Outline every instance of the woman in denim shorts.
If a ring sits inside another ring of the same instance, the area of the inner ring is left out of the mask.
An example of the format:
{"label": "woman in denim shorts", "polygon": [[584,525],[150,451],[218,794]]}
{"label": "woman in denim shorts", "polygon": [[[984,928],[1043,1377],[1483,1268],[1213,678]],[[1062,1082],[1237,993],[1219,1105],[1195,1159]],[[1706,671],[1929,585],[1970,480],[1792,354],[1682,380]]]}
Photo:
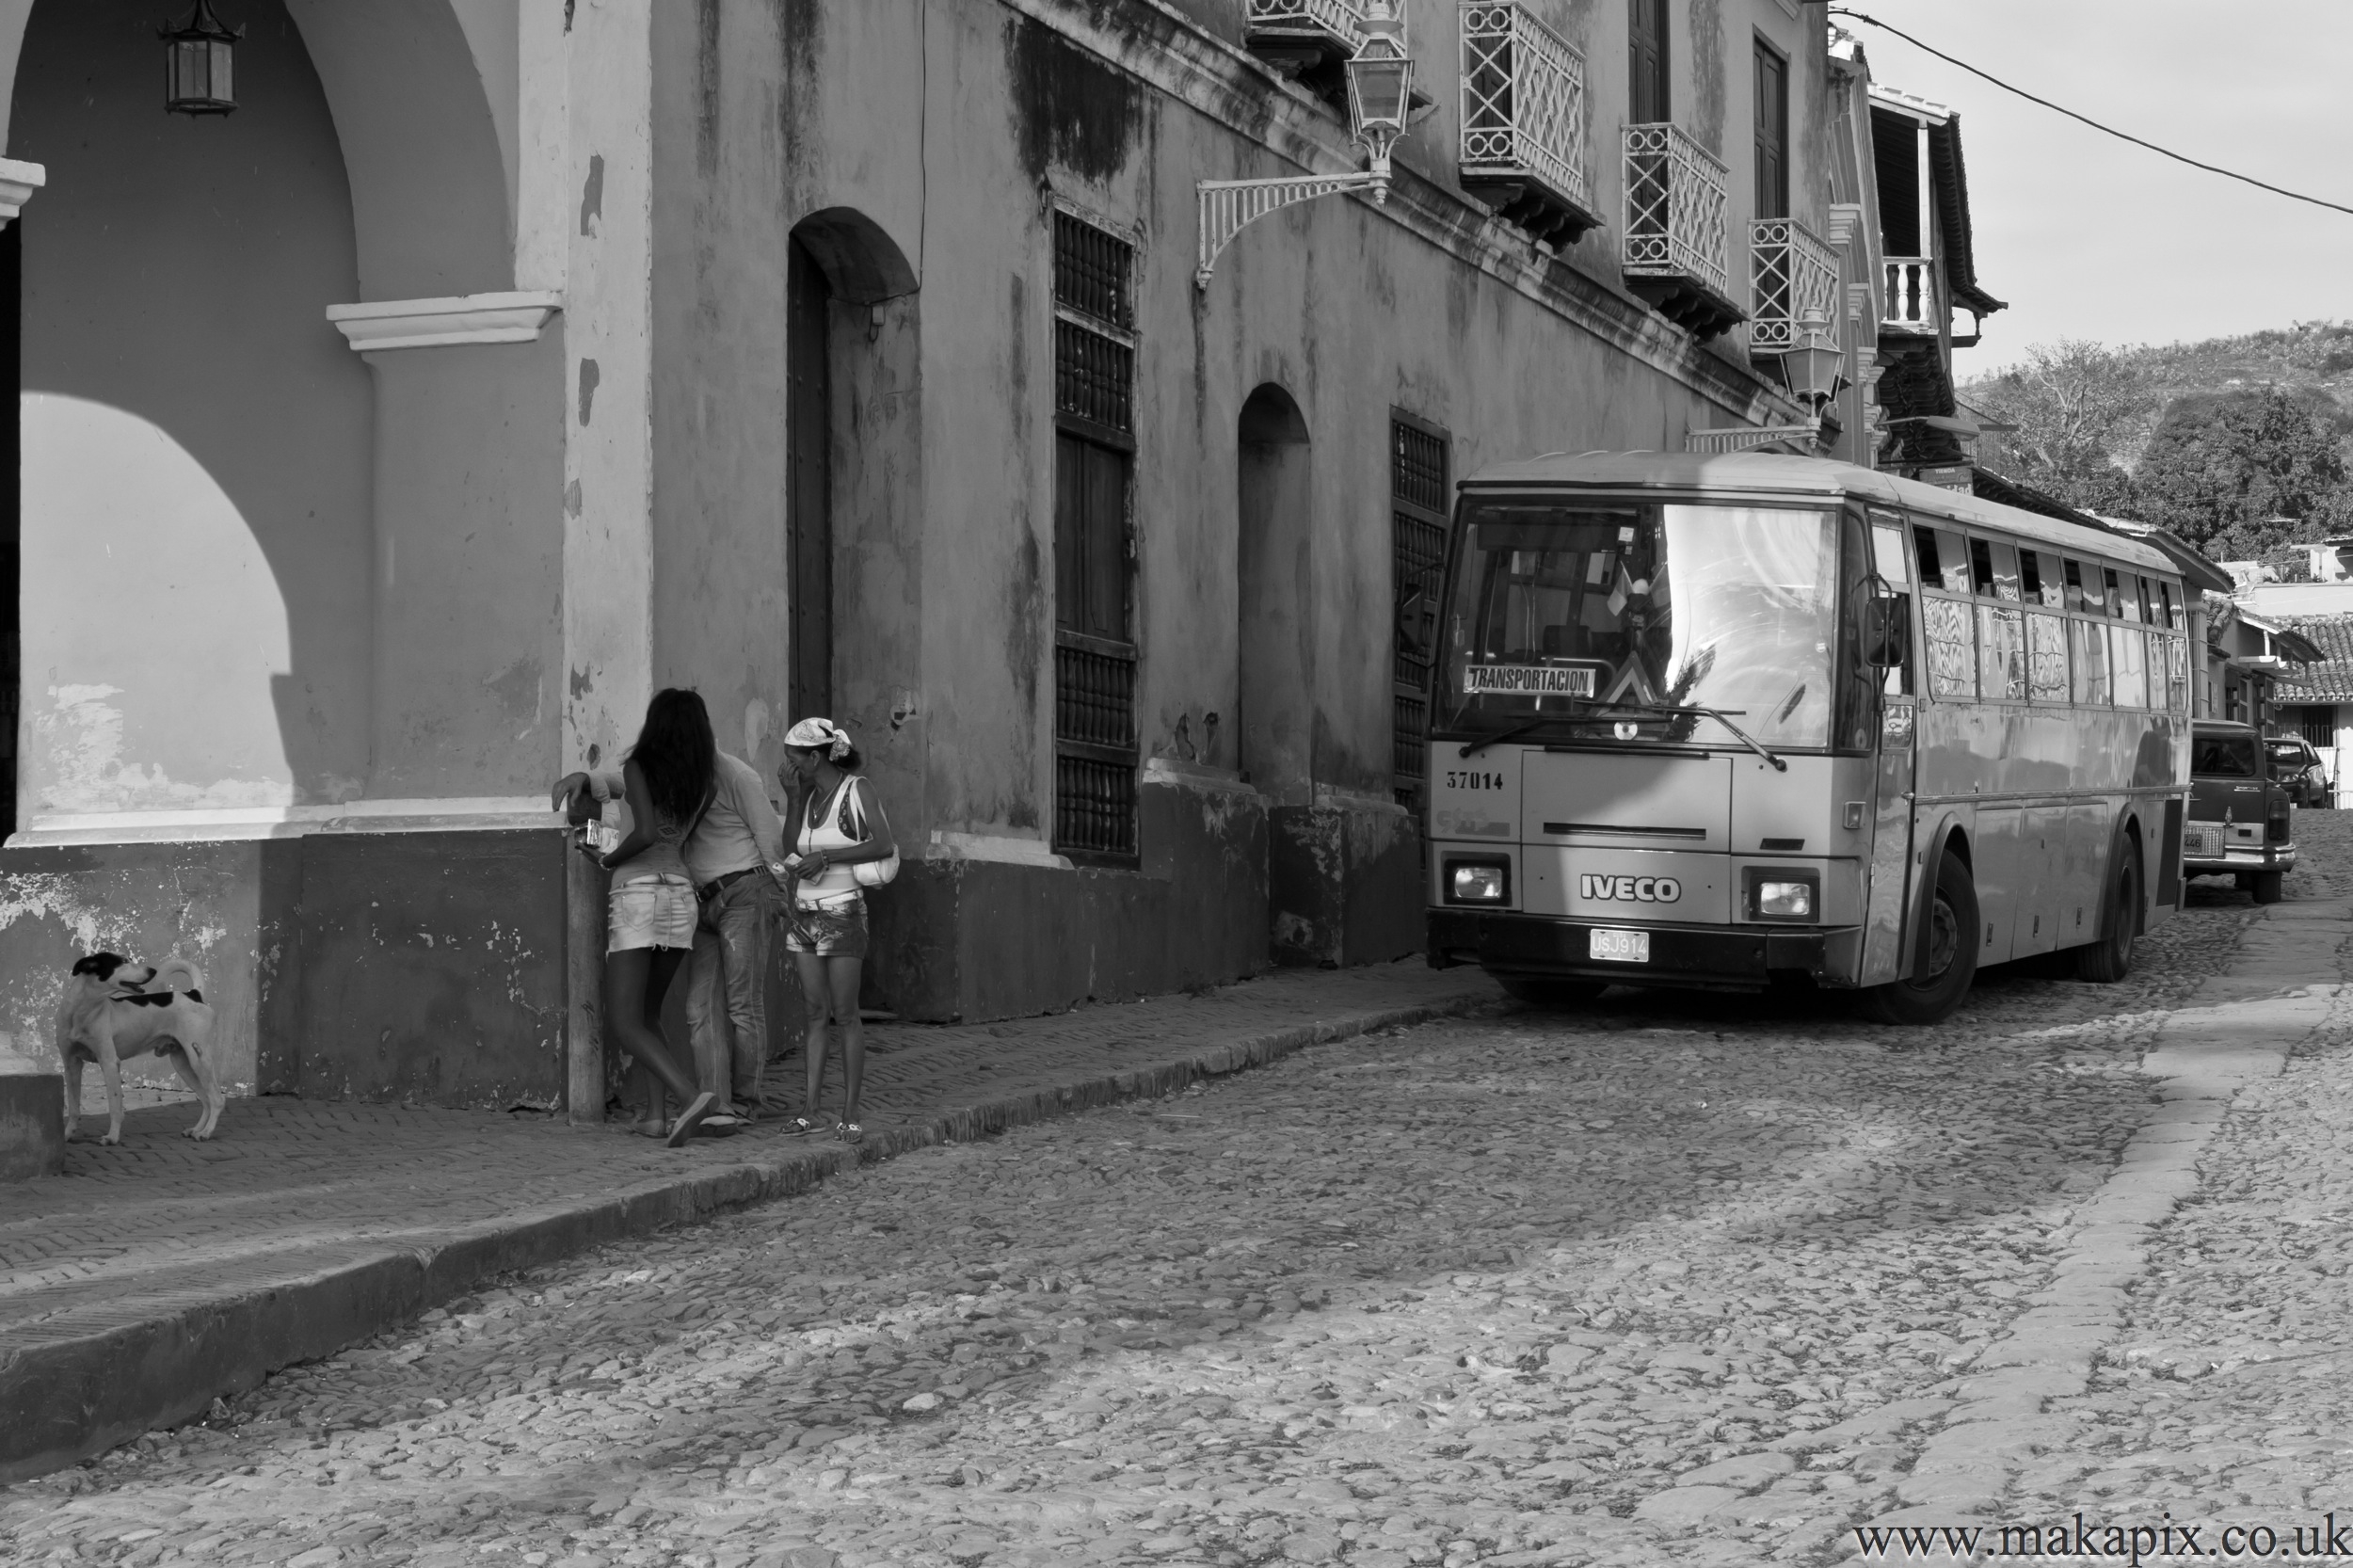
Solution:
{"label": "woman in denim shorts", "polygon": [[867,910],[853,867],[859,862],[886,860],[896,852],[894,840],[870,784],[856,773],[862,760],[846,732],[824,718],[809,718],[796,723],[785,736],[786,768],[779,780],[797,794],[791,818],[796,853],[786,860],[792,895],[785,947],[792,954],[807,1009],[805,1110],[792,1123],[799,1131],[816,1130],[827,1050],[827,1014],[840,1030],[844,1060],[843,1114],[836,1128],[843,1141],[855,1144],[864,1136],[858,1114],[863,1067],[863,1034],[859,1005],[862,962],[868,952]]}
{"label": "woman in denim shorts", "polygon": [[684,1108],[667,1130],[667,1144],[680,1147],[711,1112],[715,1096],[700,1091],[670,1053],[661,1029],[661,1010],[668,986],[693,945],[698,911],[680,849],[714,794],[717,753],[704,701],[692,690],[670,688],[655,694],[623,770],[632,828],[609,853],[600,855],[584,835],[581,846],[610,872],[608,950],[604,974],[604,1016],[608,1027],[637,1064],[636,1084],[642,1100],[637,1130],[663,1136],[664,1088]]}

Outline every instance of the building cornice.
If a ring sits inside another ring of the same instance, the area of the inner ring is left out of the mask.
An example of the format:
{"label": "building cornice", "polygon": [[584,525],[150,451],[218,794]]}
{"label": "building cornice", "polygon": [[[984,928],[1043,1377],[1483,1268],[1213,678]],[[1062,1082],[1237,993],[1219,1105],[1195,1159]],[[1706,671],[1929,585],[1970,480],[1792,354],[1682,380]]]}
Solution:
{"label": "building cornice", "polygon": [[[1802,417],[1800,408],[1753,372],[1711,354],[1625,291],[1530,245],[1524,234],[1466,196],[1399,163],[1385,205],[1368,208],[1737,417],[1759,423],[1787,423]],[[1308,174],[1353,173],[1359,163],[1331,109],[1247,52],[1207,32],[1161,0],[1128,0],[1113,13],[1096,0],[1000,0],[1002,4]],[[1204,169],[1202,178],[1253,177],[1253,170]]]}
{"label": "building cornice", "polygon": [[15,219],[35,192],[45,185],[46,176],[45,166],[24,161],[0,158],[0,230]]}
{"label": "building cornice", "polygon": [[551,317],[563,307],[563,296],[552,291],[527,291],[328,306],[326,315],[358,352],[445,346],[536,342]]}

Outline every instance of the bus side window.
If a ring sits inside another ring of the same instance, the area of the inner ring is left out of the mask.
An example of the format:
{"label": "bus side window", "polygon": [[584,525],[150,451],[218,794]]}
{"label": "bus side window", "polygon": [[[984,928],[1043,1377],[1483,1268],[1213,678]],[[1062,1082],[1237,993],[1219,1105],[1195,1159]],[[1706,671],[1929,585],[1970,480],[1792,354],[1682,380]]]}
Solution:
{"label": "bus side window", "polygon": [[1915,525],[1914,536],[1919,557],[1922,585],[1964,596],[1971,592],[1971,569],[1967,543],[1960,534],[1950,530]]}
{"label": "bus side window", "polygon": [[2022,548],[2018,552],[2020,584],[2025,601],[2033,604],[2042,603],[2039,556],[2035,551]]}
{"label": "bus side window", "polygon": [[1991,544],[1993,587],[1993,598],[2015,603],[2021,600],[2021,569],[2017,547],[1999,541]]}
{"label": "bus side window", "polygon": [[1984,538],[1970,538],[1968,544],[1973,590],[1978,597],[1994,598],[1994,574],[1992,557],[1992,546]]}
{"label": "bus side window", "polygon": [[2162,624],[2171,630],[2179,631],[2185,629],[2176,617],[2174,598],[2172,586],[2169,583],[2160,581],[2157,585],[2160,598],[2160,606],[2162,613]]}
{"label": "bus side window", "polygon": [[[1903,546],[1902,523],[1892,515],[1874,510],[1871,515],[1874,526],[1870,530],[1874,568],[1880,577],[1897,589],[1908,603],[1911,575]],[[1883,690],[1886,696],[1907,696],[1913,694],[1912,660],[1918,642],[1915,629],[1905,661],[1885,670]],[[1916,531],[1924,536],[1921,549],[1933,552],[1935,546],[1927,529]],[[1908,618],[1913,613],[1908,607],[1903,613]]]}
{"label": "bus side window", "polygon": [[2084,585],[2082,564],[2073,559],[2065,559],[2063,563],[2065,609],[2080,613],[2089,613],[2090,608]]}
{"label": "bus side window", "polygon": [[[2114,568],[2101,568],[2105,586],[2105,614],[2111,618],[2122,618],[2121,594],[2118,573]],[[2095,613],[2103,613],[2095,609]]]}

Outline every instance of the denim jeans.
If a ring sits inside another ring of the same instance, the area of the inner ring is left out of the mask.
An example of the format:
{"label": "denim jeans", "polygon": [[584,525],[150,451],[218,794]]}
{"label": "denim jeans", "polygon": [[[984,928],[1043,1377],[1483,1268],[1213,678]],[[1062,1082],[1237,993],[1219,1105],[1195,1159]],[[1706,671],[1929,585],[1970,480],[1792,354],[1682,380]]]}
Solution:
{"label": "denim jeans", "polygon": [[770,888],[765,872],[756,869],[702,903],[693,945],[686,1000],[687,1017],[699,1083],[708,1091],[731,1098],[743,1111],[757,1109],[768,1049],[765,1006]]}

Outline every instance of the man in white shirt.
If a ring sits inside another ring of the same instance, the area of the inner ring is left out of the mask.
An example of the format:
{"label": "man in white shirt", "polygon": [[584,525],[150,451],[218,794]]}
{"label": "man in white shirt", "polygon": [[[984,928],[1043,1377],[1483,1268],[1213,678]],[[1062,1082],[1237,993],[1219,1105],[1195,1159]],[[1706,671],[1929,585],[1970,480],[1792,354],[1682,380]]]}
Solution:
{"label": "man in white shirt", "polygon": [[[697,894],[698,916],[688,980],[687,1013],[699,1085],[722,1099],[712,1116],[749,1120],[757,1112],[768,1047],[764,989],[768,952],[768,898],[774,882],[766,868],[782,858],[781,824],[755,768],[722,751],[717,756],[714,797],[684,846],[683,857]],[[584,786],[598,803],[626,798],[623,776],[618,770],[568,774],[552,792],[562,800]]]}

